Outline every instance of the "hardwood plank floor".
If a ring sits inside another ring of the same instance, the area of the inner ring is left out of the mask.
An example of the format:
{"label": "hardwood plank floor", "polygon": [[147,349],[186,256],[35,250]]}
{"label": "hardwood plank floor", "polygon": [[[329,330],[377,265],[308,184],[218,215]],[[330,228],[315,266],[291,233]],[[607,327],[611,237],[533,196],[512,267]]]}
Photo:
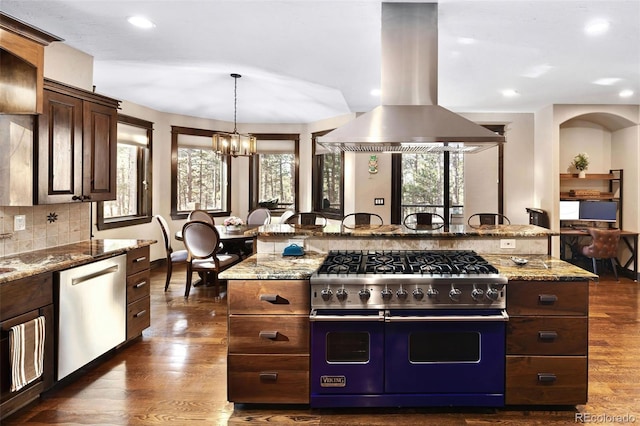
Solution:
{"label": "hardwood plank floor", "polygon": [[[238,425],[249,423],[327,425],[477,425],[491,423],[507,425],[554,425],[576,423],[576,415],[607,416],[632,416],[627,419],[640,423],[640,337],[639,284],[623,277],[619,283],[606,276],[598,283],[590,283],[590,328],[589,401],[585,406],[569,407],[516,407],[504,409],[462,409],[458,408],[317,410],[304,407],[236,406],[226,401],[226,355],[227,329],[225,300],[215,301],[212,288],[194,287],[189,300],[183,300],[185,269],[176,267],[169,292],[163,292],[165,268],[152,270],[152,325],[136,343],[106,357],[103,363],[85,369],[25,409],[3,421],[3,425],[89,424],[94,425],[150,425],[166,423],[177,425]],[[599,424],[623,423],[620,418],[597,418]]]}

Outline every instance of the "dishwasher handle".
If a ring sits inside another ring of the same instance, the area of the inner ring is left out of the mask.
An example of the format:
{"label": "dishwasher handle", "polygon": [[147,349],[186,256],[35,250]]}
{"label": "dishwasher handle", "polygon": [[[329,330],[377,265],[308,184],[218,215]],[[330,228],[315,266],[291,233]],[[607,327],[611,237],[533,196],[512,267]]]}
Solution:
{"label": "dishwasher handle", "polygon": [[114,273],[118,271],[118,265],[114,265],[105,269],[87,275],[72,279],[71,284],[73,286],[77,285],[82,283],[105,275]]}

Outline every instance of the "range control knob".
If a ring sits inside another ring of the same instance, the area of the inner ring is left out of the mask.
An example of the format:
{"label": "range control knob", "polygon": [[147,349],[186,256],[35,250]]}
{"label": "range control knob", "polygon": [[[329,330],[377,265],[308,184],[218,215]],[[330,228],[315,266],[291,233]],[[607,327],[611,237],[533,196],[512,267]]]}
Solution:
{"label": "range control knob", "polygon": [[333,293],[331,289],[327,288],[322,290],[321,291],[321,298],[325,301],[329,301],[331,298]]}
{"label": "range control knob", "polygon": [[408,295],[408,293],[406,289],[400,288],[396,293],[396,295],[398,299],[403,301],[407,299]]}
{"label": "range control knob", "polygon": [[341,302],[345,301],[347,299],[348,293],[345,289],[342,288],[337,290],[336,295],[337,299]]}
{"label": "range control knob", "polygon": [[440,292],[436,289],[432,287],[430,287],[427,291],[427,295],[429,298],[436,297],[439,293]]}
{"label": "range control knob", "polygon": [[388,301],[392,299],[393,293],[391,289],[385,288],[381,293],[382,298],[384,301]]}
{"label": "range control knob", "polygon": [[479,288],[474,288],[472,291],[471,295],[473,299],[474,300],[479,301],[480,299],[481,301],[484,296],[484,290],[483,290]]}
{"label": "range control knob", "polygon": [[419,301],[423,299],[424,297],[424,293],[422,289],[421,288],[417,288],[411,293],[413,294],[413,298]]}
{"label": "range control knob", "polygon": [[462,293],[458,288],[452,288],[449,292],[449,297],[452,301],[456,301],[456,302],[460,300],[460,297]]}
{"label": "range control knob", "polygon": [[358,294],[361,301],[366,301],[370,299],[371,294],[369,289],[361,289]]}
{"label": "range control knob", "polygon": [[488,288],[486,293],[486,297],[491,300],[494,301],[496,301],[499,297],[499,295],[500,291],[494,288]]}

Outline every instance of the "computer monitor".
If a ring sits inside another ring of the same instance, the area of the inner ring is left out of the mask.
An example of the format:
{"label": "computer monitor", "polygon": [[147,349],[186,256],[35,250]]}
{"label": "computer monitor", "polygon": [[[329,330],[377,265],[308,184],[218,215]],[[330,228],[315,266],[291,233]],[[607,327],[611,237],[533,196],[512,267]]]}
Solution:
{"label": "computer monitor", "polygon": [[580,201],[560,201],[559,220],[563,221],[580,220],[579,214],[580,208]]}
{"label": "computer monitor", "polygon": [[617,222],[617,203],[613,201],[580,201],[579,220],[586,221]]}

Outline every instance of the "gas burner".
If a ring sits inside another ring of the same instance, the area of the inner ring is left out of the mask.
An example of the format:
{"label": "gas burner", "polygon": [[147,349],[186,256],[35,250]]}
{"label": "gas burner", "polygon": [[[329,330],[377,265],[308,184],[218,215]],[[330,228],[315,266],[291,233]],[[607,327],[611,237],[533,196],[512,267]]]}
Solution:
{"label": "gas burner", "polygon": [[346,273],[350,272],[350,268],[349,265],[343,264],[336,264],[338,265],[333,265],[328,267],[327,270],[328,273]]}

